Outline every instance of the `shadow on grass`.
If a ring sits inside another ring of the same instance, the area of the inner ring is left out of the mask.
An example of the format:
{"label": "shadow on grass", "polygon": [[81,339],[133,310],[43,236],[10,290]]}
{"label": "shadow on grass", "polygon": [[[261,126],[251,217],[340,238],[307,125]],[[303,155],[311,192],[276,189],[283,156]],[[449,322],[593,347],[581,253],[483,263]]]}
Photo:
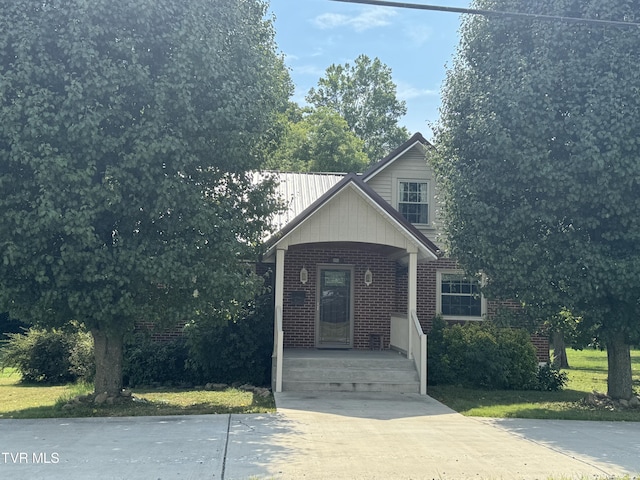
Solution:
{"label": "shadow on grass", "polygon": [[[272,395],[262,397],[256,394],[251,394],[251,401],[240,404],[233,404],[225,394],[230,392],[220,392],[220,398],[209,398],[205,400],[189,399],[189,395],[203,393],[191,391],[168,390],[146,390],[136,391],[132,399],[119,403],[98,405],[82,403],[70,407],[66,406],[69,396],[63,396],[53,405],[27,408],[6,412],[0,415],[0,419],[34,419],[57,418],[106,417],[151,416],[196,415],[265,413],[275,412],[275,402]],[[172,395],[179,398],[174,400],[152,399],[145,399],[145,395],[159,396],[164,394]],[[185,398],[180,399],[181,393]]]}
{"label": "shadow on grass", "polygon": [[575,402],[585,397],[585,392],[577,390],[568,389],[552,392],[544,391],[520,390],[486,390],[474,389],[457,386],[441,385],[443,386],[429,386],[428,391],[430,395],[439,400],[446,399],[450,407],[454,404],[464,404],[473,407],[508,405],[523,403]]}
{"label": "shadow on grass", "polygon": [[568,389],[555,392],[526,391],[476,390],[453,386],[433,386],[428,390],[430,395],[463,415],[485,417],[518,418],[561,420],[613,421],[640,421],[640,412],[633,410],[612,409],[590,406],[583,402],[587,395],[584,391]]}

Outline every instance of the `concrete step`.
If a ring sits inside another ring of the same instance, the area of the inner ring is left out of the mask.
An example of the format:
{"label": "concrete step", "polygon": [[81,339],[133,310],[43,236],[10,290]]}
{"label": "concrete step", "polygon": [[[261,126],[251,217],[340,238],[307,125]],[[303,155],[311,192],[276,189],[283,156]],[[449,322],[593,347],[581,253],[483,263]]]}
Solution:
{"label": "concrete step", "polygon": [[381,358],[365,358],[334,358],[330,357],[308,358],[288,358],[285,353],[283,364],[292,368],[315,368],[318,366],[328,369],[333,368],[361,368],[384,369],[402,368],[407,365],[413,366],[411,361],[404,357],[392,355],[388,356],[386,355]]}
{"label": "concrete step", "polygon": [[283,359],[283,391],[292,391],[388,392],[419,393],[419,377],[412,361],[393,351],[360,351],[294,350],[285,352]]}
{"label": "concrete step", "polygon": [[283,381],[283,391],[322,391],[345,392],[379,392],[402,393],[419,393],[419,382],[402,383],[388,382],[390,383],[375,382],[371,383],[355,382],[315,382],[293,381]]}
{"label": "concrete step", "polygon": [[284,367],[283,370],[286,374],[287,380],[294,381],[341,382],[387,382],[391,381],[402,382],[420,381],[417,372],[413,366],[410,365],[405,368],[359,368],[350,367],[330,368],[314,368]]}

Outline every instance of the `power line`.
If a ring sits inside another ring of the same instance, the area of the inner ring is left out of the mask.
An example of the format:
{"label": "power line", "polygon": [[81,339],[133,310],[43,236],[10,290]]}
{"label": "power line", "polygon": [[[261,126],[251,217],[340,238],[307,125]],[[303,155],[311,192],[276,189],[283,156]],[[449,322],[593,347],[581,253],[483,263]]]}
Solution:
{"label": "power line", "polygon": [[379,0],[331,0],[339,2],[371,5],[423,10],[427,10],[454,13],[481,15],[488,17],[502,17],[527,18],[541,20],[550,20],[613,26],[622,27],[640,27],[640,23],[622,21],[586,18],[571,17],[528,13],[499,11],[441,6]]}

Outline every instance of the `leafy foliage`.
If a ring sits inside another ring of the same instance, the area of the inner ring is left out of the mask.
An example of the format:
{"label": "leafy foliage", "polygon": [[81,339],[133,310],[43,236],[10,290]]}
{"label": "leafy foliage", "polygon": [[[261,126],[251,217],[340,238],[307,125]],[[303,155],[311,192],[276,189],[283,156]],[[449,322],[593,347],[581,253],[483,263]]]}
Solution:
{"label": "leafy foliage", "polygon": [[258,297],[232,316],[231,321],[225,321],[230,312],[221,313],[219,317],[210,317],[207,322],[200,321],[185,326],[185,333],[189,350],[189,368],[202,382],[245,383],[256,385],[269,385],[271,376],[271,358],[273,342],[273,300],[271,294],[265,294]]}
{"label": "leafy foliage", "polygon": [[342,172],[347,173],[364,171],[369,161],[363,150],[364,144],[349,128],[345,120],[337,113],[325,107],[321,107],[317,109],[300,109],[296,104],[292,104],[287,115],[288,120],[281,146],[265,164],[267,168],[283,171]]}
{"label": "leafy foliage", "polygon": [[20,333],[26,326],[25,324],[16,319],[13,319],[9,317],[8,313],[0,313],[0,340],[2,339],[1,334],[6,333]]}
{"label": "leafy foliage", "polygon": [[568,382],[568,376],[566,372],[562,372],[557,367],[552,364],[547,364],[539,367],[537,374],[536,390],[547,391],[558,391],[563,389]]}
{"label": "leafy foliage", "polygon": [[396,146],[401,144],[409,138],[409,133],[406,128],[398,126],[398,120],[407,113],[405,101],[399,101],[396,96],[396,85],[392,82],[391,69],[376,58],[372,60],[367,55],[360,55],[355,60],[354,64],[332,65],[328,67],[323,78],[319,80],[317,88],[312,88],[305,99],[316,108],[327,107],[333,110],[345,119],[349,127],[364,143],[364,150],[371,162],[379,161]]}
{"label": "leafy foliage", "polygon": [[94,366],[93,359],[93,342],[90,334],[80,328],[73,331],[56,329],[47,330],[31,328],[23,334],[15,333],[8,333],[9,340],[3,348],[0,362],[3,368],[10,367],[16,368],[20,372],[23,382],[30,383],[62,384],[81,379],[87,381],[91,381],[93,377]]}
{"label": "leafy foliage", "polygon": [[537,360],[535,350],[527,331],[511,328],[499,328],[489,322],[449,325],[440,317],[435,318],[431,332],[428,336],[428,379],[430,384],[455,384],[469,387],[495,389],[537,389]]}
{"label": "leafy foliage", "polygon": [[232,300],[243,302],[253,297],[261,281],[248,272],[243,261],[254,257],[275,202],[271,200],[271,183],[255,185],[246,172],[260,167],[266,143],[272,139],[275,114],[285,108],[290,89],[289,78],[275,47],[272,23],[265,19],[266,4],[260,0],[133,0],[124,2],[72,0],[62,2],[18,0],[3,5],[0,21],[0,222],[0,309],[26,321],[58,327],[73,319],[83,322],[96,338],[97,365],[96,389],[118,392],[122,340],[138,318],[160,323],[214,311]]}
{"label": "leafy foliage", "polygon": [[[486,273],[488,296],[517,299],[529,307],[557,313],[564,309],[580,320],[579,331],[594,333],[608,348],[610,361],[609,394],[619,399],[631,396],[631,374],[628,345],[640,336],[640,251],[637,247],[640,236],[640,161],[640,146],[635,129],[640,122],[639,31],[635,28],[611,28],[559,21],[472,16],[463,24],[460,50],[445,85],[441,121],[435,133],[439,152],[435,167],[443,180],[449,250],[468,271]],[[512,0],[477,0],[474,5],[479,8],[551,15],[622,20],[637,15],[636,3],[625,0],[546,0],[532,3]]]}
{"label": "leafy foliage", "polygon": [[125,345],[123,373],[125,384],[132,387],[160,384],[173,386],[192,385],[202,385],[210,383],[269,385],[271,372],[271,356],[273,333],[273,319],[272,296],[262,295],[234,313],[228,311],[216,317],[201,318],[185,327],[183,336],[171,341],[156,340],[148,333],[135,334]]}
{"label": "leafy foliage", "polygon": [[150,386],[156,384],[179,386],[185,384],[200,383],[189,375],[186,365],[188,357],[188,349],[183,338],[179,338],[172,341],[162,341],[154,340],[149,334],[136,334],[125,344],[123,368],[123,383],[129,387],[144,386]]}

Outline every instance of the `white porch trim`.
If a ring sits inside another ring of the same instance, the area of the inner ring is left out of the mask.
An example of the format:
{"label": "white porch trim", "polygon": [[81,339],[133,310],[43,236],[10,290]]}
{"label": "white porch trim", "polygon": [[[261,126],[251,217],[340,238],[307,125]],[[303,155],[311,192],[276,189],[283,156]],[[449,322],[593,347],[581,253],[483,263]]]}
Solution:
{"label": "white porch trim", "polygon": [[276,266],[275,289],[274,344],[274,348],[273,357],[275,361],[275,373],[273,381],[273,391],[278,392],[282,392],[283,350],[283,342],[284,338],[282,323],[282,317],[284,298],[284,272],[285,250],[280,248],[276,251]]}

